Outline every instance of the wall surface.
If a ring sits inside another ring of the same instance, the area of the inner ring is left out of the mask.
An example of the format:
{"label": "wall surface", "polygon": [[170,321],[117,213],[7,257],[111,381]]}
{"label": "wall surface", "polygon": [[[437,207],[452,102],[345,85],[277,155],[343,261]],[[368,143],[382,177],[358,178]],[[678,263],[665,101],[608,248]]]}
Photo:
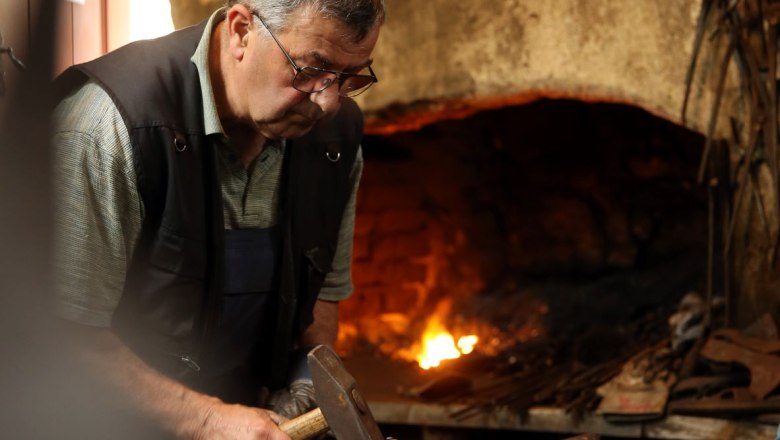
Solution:
{"label": "wall surface", "polygon": [[[439,0],[416,2],[408,0],[389,0],[387,21],[375,53],[375,68],[381,83],[359,100],[369,115],[382,115],[389,106],[400,103],[427,111],[447,113],[463,107],[490,107],[528,102],[540,96],[571,97],[585,100],[623,102],[639,106],[672,121],[680,121],[686,71],[691,55],[701,0],[637,0],[626,2],[603,0],[501,0],[492,2]],[[709,106],[709,92],[695,93],[693,127],[702,130]],[[712,60],[702,59],[702,68],[707,69]]]}
{"label": "wall surface", "polygon": [[178,29],[197,24],[201,21],[209,17],[213,11],[226,3],[224,0],[171,0],[171,13],[174,25]]}

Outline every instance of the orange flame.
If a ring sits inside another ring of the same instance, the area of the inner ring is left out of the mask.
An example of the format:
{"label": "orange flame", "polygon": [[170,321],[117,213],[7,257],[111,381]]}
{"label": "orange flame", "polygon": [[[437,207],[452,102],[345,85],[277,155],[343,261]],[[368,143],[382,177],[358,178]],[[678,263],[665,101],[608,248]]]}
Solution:
{"label": "orange flame", "polygon": [[460,337],[456,345],[453,335],[444,327],[436,314],[429,319],[426,330],[424,331],[422,339],[422,347],[416,359],[421,368],[428,369],[439,366],[442,361],[448,359],[455,359],[461,356],[472,352],[479,338],[475,335],[471,335]]}

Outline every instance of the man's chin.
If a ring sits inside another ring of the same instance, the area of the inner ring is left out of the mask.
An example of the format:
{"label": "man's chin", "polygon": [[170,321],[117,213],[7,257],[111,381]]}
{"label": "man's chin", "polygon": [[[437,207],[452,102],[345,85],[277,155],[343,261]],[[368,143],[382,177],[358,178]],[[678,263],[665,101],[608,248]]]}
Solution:
{"label": "man's chin", "polygon": [[294,139],[306,135],[314,127],[315,123],[311,122],[304,123],[290,124],[283,127],[270,127],[269,133],[265,136],[271,139]]}
{"label": "man's chin", "polygon": [[293,139],[304,136],[311,131],[315,124],[313,123],[303,125],[298,125],[291,127],[287,134],[283,137]]}

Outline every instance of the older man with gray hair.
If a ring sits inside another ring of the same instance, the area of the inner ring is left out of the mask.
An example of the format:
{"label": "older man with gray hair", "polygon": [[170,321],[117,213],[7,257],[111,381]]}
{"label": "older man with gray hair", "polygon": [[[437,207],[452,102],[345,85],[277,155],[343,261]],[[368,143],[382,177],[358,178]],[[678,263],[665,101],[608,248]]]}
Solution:
{"label": "older man with gray hair", "polygon": [[286,417],[295,416],[315,405],[303,355],[313,345],[334,343],[338,324],[338,302],[351,294],[351,254],[356,192],[362,168],[360,111],[351,99],[376,82],[371,56],[385,15],[383,0],[231,0],[204,23],[155,40],[132,43],[94,61],[72,67],[57,80],[63,96],[55,112],[56,257],[58,293],[54,310],[82,335],[87,356],[139,408],[177,438],[214,439],[285,439],[277,424]]}

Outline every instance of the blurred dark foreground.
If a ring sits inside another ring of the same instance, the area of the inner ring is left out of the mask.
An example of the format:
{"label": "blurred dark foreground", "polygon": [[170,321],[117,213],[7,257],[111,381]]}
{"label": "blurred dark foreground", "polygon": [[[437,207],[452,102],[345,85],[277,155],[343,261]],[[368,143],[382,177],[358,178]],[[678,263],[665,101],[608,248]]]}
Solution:
{"label": "blurred dark foreground", "polygon": [[58,5],[65,2],[49,0],[43,3],[31,37],[32,44],[25,72],[20,81],[7,88],[0,104],[6,109],[0,122],[0,391],[0,439],[151,439],[160,437],[127,409],[119,399],[109,394],[77,359],[64,327],[48,315],[46,306],[51,286],[51,241],[52,217],[48,138],[49,115],[53,100],[51,74],[55,54],[53,40]]}

